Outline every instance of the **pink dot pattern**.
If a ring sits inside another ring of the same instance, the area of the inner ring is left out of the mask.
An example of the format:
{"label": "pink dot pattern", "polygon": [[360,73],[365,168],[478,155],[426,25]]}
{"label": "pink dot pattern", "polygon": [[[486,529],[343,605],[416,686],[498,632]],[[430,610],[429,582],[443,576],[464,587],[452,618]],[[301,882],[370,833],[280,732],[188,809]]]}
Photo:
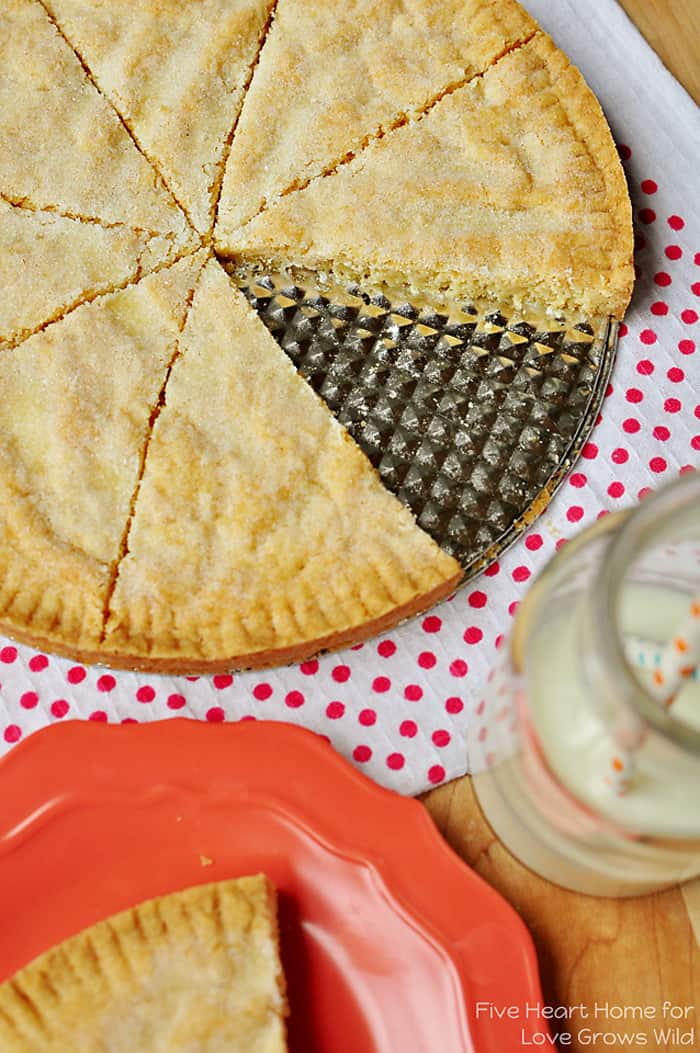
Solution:
{"label": "pink dot pattern", "polygon": [[642,148],[627,140],[618,146],[631,189],[635,221],[637,282],[632,306],[620,331],[618,359],[596,429],[549,508],[520,541],[446,603],[381,638],[289,668],[203,677],[164,677],[88,667],[0,639],[0,751],[7,750],[39,727],[72,719],[118,724],[185,716],[213,723],[242,720],[283,720],[312,728],[375,781],[412,795],[462,773],[467,767],[466,728],[479,709],[482,690],[520,602],[537,574],[568,539],[610,511],[634,504],[656,487],[700,465],[700,220],[691,200],[674,186],[670,153],[668,167],[648,165]]}

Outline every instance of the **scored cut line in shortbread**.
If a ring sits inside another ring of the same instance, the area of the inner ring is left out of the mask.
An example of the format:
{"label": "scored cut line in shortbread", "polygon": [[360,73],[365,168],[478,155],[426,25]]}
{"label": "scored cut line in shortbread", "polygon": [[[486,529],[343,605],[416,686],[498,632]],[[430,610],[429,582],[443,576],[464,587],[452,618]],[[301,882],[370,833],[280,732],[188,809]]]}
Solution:
{"label": "scored cut line in shortbread", "polygon": [[155,172],[134,143],[111,106],[95,88],[76,55],[55,27],[39,0],[8,0],[3,15],[3,31],[0,35],[0,190],[13,201],[29,201],[36,207],[58,207],[62,211],[165,233],[173,233],[186,240],[189,228],[184,215]]}
{"label": "scored cut line in shortbread", "polygon": [[[51,203],[37,204],[30,197],[9,194],[0,190],[0,200],[16,209],[39,214],[44,214],[74,221],[88,225],[97,225],[107,230],[114,229],[125,229],[137,234],[166,238],[175,244],[178,240],[178,234],[173,231],[160,231],[144,226],[140,226],[117,220],[108,221],[96,216],[88,215],[67,209]],[[193,234],[188,239],[187,243],[194,238]]]}
{"label": "scored cut line in shortbread", "polygon": [[[537,32],[534,30],[523,38],[509,45],[482,70],[451,82],[438,91],[423,105],[412,114],[401,113],[385,127],[381,126],[374,132],[364,136],[362,140],[341,156],[313,175],[293,181],[278,194],[281,199],[304,189],[311,183],[334,174],[341,168],[362,154],[373,142],[384,138],[400,128],[421,121],[440,102],[446,97],[465,87],[475,80],[483,77],[486,72],[508,55],[529,43]],[[270,203],[265,201],[257,213],[246,222],[251,222],[269,207]]]}
{"label": "scored cut line in shortbread", "polygon": [[[122,281],[98,283],[89,288],[83,289],[79,296],[66,303],[61,304],[35,325],[22,328],[14,337],[3,343],[0,338],[0,353],[16,349],[34,336],[51,328],[71,316],[76,310],[139,284],[145,278],[167,269],[200,251],[200,247],[191,247],[171,255],[163,255],[151,265],[144,265],[144,260],[151,249],[150,242],[167,236],[163,235],[149,235],[142,250],[133,260],[133,269]],[[84,224],[87,228],[93,224]],[[102,224],[94,224],[101,228]]]}
{"label": "scored cut line in shortbread", "polygon": [[280,199],[232,235],[231,254],[243,265],[276,270],[288,264],[371,290],[389,290],[389,296],[432,298],[435,303],[469,304],[478,298],[517,312],[568,312],[579,319],[622,314],[629,300],[633,280],[631,214],[625,179],[613,140],[600,106],[578,71],[545,33],[537,32],[528,43],[508,53],[481,76],[441,98],[428,112],[368,145],[363,153],[328,177],[310,182],[305,189]]}
{"label": "scored cut line in shortbread", "polygon": [[125,4],[120,0],[44,0],[65,36],[69,39],[101,92],[109,99],[138,146],[160,174],[202,237],[209,238],[214,221],[216,204],[231,136],[277,0],[200,0],[194,4],[174,0],[159,0],[159,4]]}
{"label": "scored cut line in shortbread", "polygon": [[102,643],[106,660],[130,661],[194,669],[266,664],[303,657],[325,646],[338,646],[348,637],[399,619],[450,593],[461,576],[461,568],[416,524],[411,512],[384,488],[371,464],[303,379],[217,262],[211,259],[204,268],[180,343],[181,350],[170,376],[163,410],[156,419],[128,541],[128,550],[121,564]]}
{"label": "scored cut line in shortbread", "polygon": [[232,126],[225,142],[223,156],[217,169],[216,179],[212,189],[213,194],[212,223],[209,232],[212,236],[217,221],[226,168],[247,95],[250,89],[263,50],[271,29],[280,0],[272,0],[268,11],[268,15],[260,36],[257,50],[254,61],[250,64],[239,107]]}
{"label": "scored cut line in shortbread", "polygon": [[179,332],[183,307],[203,260],[192,255],[121,290],[81,306],[59,322],[0,355],[0,622],[4,631],[31,644],[50,641],[51,649],[81,653],[97,651],[111,566],[116,559],[138,471],[150,416]]}
{"label": "scored cut line in shortbread", "polygon": [[148,452],[156,423],[165,405],[168,385],[173,369],[182,354],[182,339],[197,288],[206,264],[206,257],[203,257],[197,276],[184,302],[179,327],[178,337],[164,372],[157,399],[150,411],[147,428],[140,456],[138,473],[129,506],[129,514],[124,527],[118,553],[110,571],[109,582],[105,597],[102,626],[100,636],[100,644],[104,642],[111,610],[112,597],[117,584],[121,565],[128,552],[129,537],[135,514],[148,456]]}
{"label": "scored cut line in shortbread", "polygon": [[378,4],[373,0],[348,0],[342,5],[311,5],[302,0],[282,0],[247,95],[226,171],[215,240],[224,250],[235,230],[284,192],[322,174],[423,109],[450,86],[475,76],[536,31],[537,25],[515,0],[426,0],[409,4]]}
{"label": "scored cut line in shortbread", "polygon": [[43,9],[48,20],[67,46],[72,51],[89,81],[117,118],[138,152],[151,167],[158,180],[166,190],[185,217],[189,226],[195,228],[185,206],[178,199],[154,160],[148,155],[130,127],[108,97],[101,89],[84,57],[62,29],[46,0],[35,0]]}

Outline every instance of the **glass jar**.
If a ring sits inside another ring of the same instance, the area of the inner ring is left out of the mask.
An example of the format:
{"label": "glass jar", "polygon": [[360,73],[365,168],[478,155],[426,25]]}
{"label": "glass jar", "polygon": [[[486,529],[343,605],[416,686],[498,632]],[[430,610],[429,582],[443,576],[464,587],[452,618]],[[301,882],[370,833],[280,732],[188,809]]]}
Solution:
{"label": "glass jar", "polygon": [[[660,703],[652,681],[670,641],[700,588],[700,474],[691,473],[643,502],[637,509],[604,517],[561,549],[537,580],[518,610],[511,636],[471,723],[469,745],[474,787],[483,812],[498,836],[526,865],[556,883],[594,895],[634,895],[672,885],[700,873],[700,685],[697,670],[687,678],[672,705]],[[620,767],[631,773],[620,782]]]}

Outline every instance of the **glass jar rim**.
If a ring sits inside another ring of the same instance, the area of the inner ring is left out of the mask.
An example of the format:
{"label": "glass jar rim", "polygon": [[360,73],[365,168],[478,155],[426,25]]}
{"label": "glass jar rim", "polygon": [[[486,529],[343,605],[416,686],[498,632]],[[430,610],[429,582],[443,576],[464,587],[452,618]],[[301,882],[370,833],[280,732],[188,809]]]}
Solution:
{"label": "glass jar rim", "polygon": [[595,616],[592,621],[595,643],[605,667],[611,670],[616,682],[627,684],[624,701],[639,718],[662,736],[692,754],[700,756],[700,732],[675,718],[671,711],[661,706],[636,676],[625,654],[619,629],[618,600],[628,569],[641,552],[666,532],[676,518],[697,504],[700,510],[700,471],[684,474],[679,480],[649,495],[639,506],[620,514],[623,521],[622,528],[616,531],[597,570],[590,596],[595,605]]}

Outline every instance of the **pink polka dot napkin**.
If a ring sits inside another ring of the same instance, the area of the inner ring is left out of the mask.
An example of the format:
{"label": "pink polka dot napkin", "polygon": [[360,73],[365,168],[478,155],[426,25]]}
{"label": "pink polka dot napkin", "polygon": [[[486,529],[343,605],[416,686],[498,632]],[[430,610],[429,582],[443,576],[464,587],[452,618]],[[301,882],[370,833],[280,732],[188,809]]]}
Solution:
{"label": "pink polka dot napkin", "polygon": [[292,668],[209,678],[171,678],[86,668],[0,639],[0,747],[5,750],[42,725],[74,718],[114,722],[147,721],[185,714],[203,720],[278,719],[305,725],[329,737],[334,746],[375,780],[411,795],[467,771],[466,729],[503,636],[532,579],[565,540],[609,510],[633,503],[654,487],[700,465],[700,207],[697,190],[700,167],[700,119],[697,108],[660,63],[613,0],[532,0],[528,7],[579,66],[601,100],[620,148],[633,199],[637,240],[638,279],[634,299],[622,331],[618,360],[600,421],[579,462],[546,512],[525,537],[479,578],[433,612],[371,643]]}

